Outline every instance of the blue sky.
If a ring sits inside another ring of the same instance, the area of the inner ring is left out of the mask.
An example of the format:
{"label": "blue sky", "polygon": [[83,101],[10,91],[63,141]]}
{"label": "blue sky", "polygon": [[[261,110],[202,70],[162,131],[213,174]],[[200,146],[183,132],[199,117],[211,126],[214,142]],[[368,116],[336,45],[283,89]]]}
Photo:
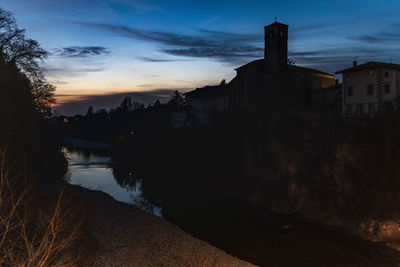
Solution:
{"label": "blue sky", "polygon": [[157,98],[166,99],[173,89],[185,91],[204,85],[219,83],[222,79],[231,80],[235,74],[234,68],[253,60],[263,57],[263,26],[273,22],[275,15],[281,23],[289,24],[289,56],[298,65],[315,68],[331,73],[350,65],[355,56],[360,63],[371,60],[400,63],[400,0],[370,0],[292,1],[264,0],[246,1],[232,0],[228,1],[126,0],[0,0],[0,7],[14,13],[20,26],[26,29],[28,37],[36,40],[51,53],[45,65],[47,79],[58,87],[57,93],[60,106],[55,108],[64,113],[84,112],[90,103],[96,108],[116,106],[125,94],[149,103]]}

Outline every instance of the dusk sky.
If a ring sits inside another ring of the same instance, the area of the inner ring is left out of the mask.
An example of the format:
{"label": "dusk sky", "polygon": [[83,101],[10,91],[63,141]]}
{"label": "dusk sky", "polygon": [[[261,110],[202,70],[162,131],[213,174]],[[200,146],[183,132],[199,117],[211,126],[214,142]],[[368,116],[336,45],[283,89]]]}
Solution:
{"label": "dusk sky", "polygon": [[230,81],[235,75],[235,68],[250,61],[263,57],[263,27],[274,22],[274,16],[278,17],[278,21],[289,25],[289,56],[297,65],[315,68],[331,73],[349,66],[356,56],[360,64],[367,61],[379,61],[400,63],[400,0],[382,0],[280,1],[276,0],[250,1],[228,1],[204,0],[200,1],[130,0],[0,0],[0,7],[13,12],[20,27],[26,29],[28,37],[36,40],[51,53],[45,65],[47,79],[57,87],[58,111],[63,114],[84,113],[90,104],[97,108],[109,108],[118,104],[126,94],[145,103],[166,99],[172,90],[178,89],[182,92],[206,85],[217,84],[223,79]]}

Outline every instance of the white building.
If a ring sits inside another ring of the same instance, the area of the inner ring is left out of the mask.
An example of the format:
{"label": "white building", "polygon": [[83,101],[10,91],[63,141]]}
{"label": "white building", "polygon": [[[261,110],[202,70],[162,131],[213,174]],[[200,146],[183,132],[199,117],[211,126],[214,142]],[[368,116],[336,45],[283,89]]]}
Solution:
{"label": "white building", "polygon": [[400,94],[400,64],[396,64],[377,62],[369,62],[358,66],[356,60],[353,64],[353,67],[336,72],[338,74],[342,73],[342,112],[347,116],[368,116],[381,112],[386,112],[394,110],[396,106],[395,98]]}
{"label": "white building", "polygon": [[222,84],[215,86],[208,86],[191,91],[184,94],[185,96],[186,104],[189,106],[193,116],[193,124],[200,126],[207,125],[209,121],[215,117],[219,113],[228,110],[229,106],[229,100],[230,88],[229,84]]}

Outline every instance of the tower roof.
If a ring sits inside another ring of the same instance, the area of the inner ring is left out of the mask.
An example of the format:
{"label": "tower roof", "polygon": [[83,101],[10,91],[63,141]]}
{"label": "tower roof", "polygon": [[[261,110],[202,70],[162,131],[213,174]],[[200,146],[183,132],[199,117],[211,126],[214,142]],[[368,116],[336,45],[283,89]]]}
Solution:
{"label": "tower roof", "polygon": [[286,24],[285,24],[275,21],[275,22],[271,24],[264,27],[265,28],[276,27],[276,26],[280,27],[287,28],[290,26]]}

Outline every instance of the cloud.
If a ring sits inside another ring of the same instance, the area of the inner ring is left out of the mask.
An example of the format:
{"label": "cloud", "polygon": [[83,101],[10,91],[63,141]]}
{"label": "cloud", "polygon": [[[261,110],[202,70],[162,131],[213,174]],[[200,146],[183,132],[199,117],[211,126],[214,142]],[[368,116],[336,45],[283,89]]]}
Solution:
{"label": "cloud", "polygon": [[400,59],[400,52],[396,49],[390,49],[376,45],[369,46],[357,44],[352,46],[339,44],[334,47],[301,52],[293,51],[289,52],[289,56],[299,65],[310,66],[331,73],[333,73],[341,69],[351,66],[352,62],[356,57],[360,64],[370,61],[378,61],[389,62],[390,56],[395,63]]}
{"label": "cloud", "polygon": [[[294,26],[293,29],[294,32],[298,33],[311,31],[324,29],[325,28],[332,27],[335,25],[337,25],[337,21],[336,23],[327,23],[311,24],[299,26]],[[290,26],[289,30],[291,28]]]}
{"label": "cloud", "polygon": [[289,56],[296,57],[311,57],[315,56],[326,57],[354,56],[361,55],[366,55],[364,56],[373,55],[377,55],[381,53],[383,49],[373,47],[369,47],[357,45],[351,46],[338,44],[334,47],[314,50],[308,51],[289,51]]}
{"label": "cloud", "polygon": [[105,70],[105,68],[99,67],[75,67],[68,65],[64,65],[66,66],[47,67],[44,71],[47,76],[49,76],[54,79],[55,78],[75,77],[80,76],[86,74],[84,73],[100,72]]}
{"label": "cloud", "polygon": [[[159,51],[168,55],[200,58],[210,58],[230,63],[245,62],[245,59],[249,59],[262,56],[263,48],[259,47],[263,40],[263,35],[251,34],[243,34],[209,30],[203,29],[194,29],[195,35],[187,35],[170,32],[154,31],[150,31],[119,25],[99,23],[73,22],[83,26],[99,29],[118,36],[157,43],[163,45]],[[162,62],[167,61],[144,57],[140,57],[141,60],[153,62]]]}
{"label": "cloud", "polygon": [[394,43],[398,43],[400,40],[400,34],[397,29],[396,31],[391,32],[387,31],[382,31],[378,33],[371,35],[371,34],[355,36],[349,36],[348,39],[365,43],[370,44],[381,44]]}
{"label": "cloud", "polygon": [[196,29],[196,31],[200,33],[204,33],[208,35],[208,38],[214,38],[219,41],[225,43],[230,41],[243,42],[247,43],[252,42],[263,42],[264,38],[264,35],[260,34],[249,34],[235,33],[219,31],[216,31],[204,29]]}
{"label": "cloud", "polygon": [[49,82],[56,85],[61,85],[68,84],[66,81],[58,80],[53,80]]}
{"label": "cloud", "polygon": [[106,31],[119,36],[155,42],[167,45],[180,46],[211,46],[215,43],[211,40],[207,40],[201,37],[191,36],[168,32],[154,31],[148,31],[125,26],[101,23],[75,22],[78,24],[83,26],[95,28]]}
{"label": "cloud", "polygon": [[102,95],[68,95],[64,94],[60,95],[56,95],[59,104],[53,109],[63,115],[85,114],[89,106],[93,106],[95,109],[104,108],[109,109],[118,107],[123,99],[128,96],[132,98],[133,101],[141,102],[146,104],[153,103],[157,100],[162,102],[166,102],[171,96],[175,90],[182,92],[188,91],[190,89],[157,89],[149,91],[123,92],[106,94]]}
{"label": "cloud", "polygon": [[93,56],[104,55],[108,55],[112,52],[107,48],[99,46],[70,46],[68,47],[58,48],[53,50],[52,55],[66,57],[84,57]]}
{"label": "cloud", "polygon": [[217,59],[223,62],[235,64],[242,62],[245,62],[249,59],[254,58],[258,58],[262,57],[263,53],[263,49],[254,47],[239,47],[221,46],[210,48],[199,47],[197,48],[177,49],[165,49],[160,51],[168,54],[178,56],[192,57],[203,58],[210,58]]}
{"label": "cloud", "polygon": [[172,59],[160,59],[147,57],[141,56],[136,58],[142,61],[149,62],[169,62],[176,61],[178,60]]}

